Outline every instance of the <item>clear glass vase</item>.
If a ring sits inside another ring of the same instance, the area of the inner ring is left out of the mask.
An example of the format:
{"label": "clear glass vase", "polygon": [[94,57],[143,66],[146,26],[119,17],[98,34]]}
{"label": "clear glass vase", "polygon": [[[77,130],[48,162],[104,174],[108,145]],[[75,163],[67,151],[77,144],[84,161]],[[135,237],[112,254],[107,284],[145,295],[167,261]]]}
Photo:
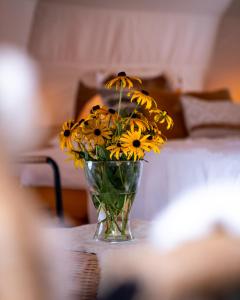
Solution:
{"label": "clear glass vase", "polygon": [[142,167],[142,161],[86,161],[85,166],[85,173],[88,183],[92,200],[98,214],[98,219],[97,228],[93,239],[104,241],[113,242],[129,241],[133,238],[130,225],[130,213],[140,179]]}

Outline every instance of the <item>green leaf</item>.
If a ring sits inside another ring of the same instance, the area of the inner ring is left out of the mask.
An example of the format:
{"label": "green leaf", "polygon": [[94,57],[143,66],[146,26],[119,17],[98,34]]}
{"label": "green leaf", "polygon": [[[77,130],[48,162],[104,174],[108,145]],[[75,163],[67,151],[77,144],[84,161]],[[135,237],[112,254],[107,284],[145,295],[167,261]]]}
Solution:
{"label": "green leaf", "polygon": [[108,150],[107,151],[105,147],[98,145],[96,147],[97,156],[98,156],[97,158],[101,161],[105,161],[110,159],[109,155],[109,151]]}

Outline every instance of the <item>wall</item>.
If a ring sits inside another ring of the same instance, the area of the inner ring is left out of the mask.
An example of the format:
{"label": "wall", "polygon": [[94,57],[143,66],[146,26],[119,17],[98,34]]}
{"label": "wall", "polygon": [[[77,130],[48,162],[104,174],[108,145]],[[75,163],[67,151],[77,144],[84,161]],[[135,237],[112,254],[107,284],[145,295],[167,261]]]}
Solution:
{"label": "wall", "polygon": [[230,88],[233,97],[235,101],[240,101],[240,0],[234,0],[229,8],[226,12],[220,24],[216,42],[213,53],[212,58],[210,65],[208,74],[206,80],[206,88],[211,89],[218,88],[226,86],[226,87]]}
{"label": "wall", "polygon": [[0,43],[8,43],[13,44],[22,48],[26,48],[28,43],[35,7],[38,0],[0,0]]}
{"label": "wall", "polygon": [[[178,0],[167,1],[161,0],[135,1],[135,8],[132,1],[123,0],[119,2],[107,0],[100,2],[105,4],[99,7],[100,1],[74,0],[41,0],[37,7],[30,43],[30,49],[33,56],[41,63],[44,80],[44,89],[49,110],[53,112],[53,125],[57,125],[72,116],[77,86],[80,79],[88,83],[86,74],[93,79],[92,84],[96,84],[96,74],[94,79],[88,74],[95,74],[99,72],[107,74],[121,70],[141,76],[153,76],[164,72],[175,84],[180,76],[183,80],[185,89],[202,89],[219,23],[222,14],[231,0],[214,0],[210,1],[182,0],[180,5]],[[146,4],[148,9],[143,9]],[[119,3],[122,5],[120,10]]]}

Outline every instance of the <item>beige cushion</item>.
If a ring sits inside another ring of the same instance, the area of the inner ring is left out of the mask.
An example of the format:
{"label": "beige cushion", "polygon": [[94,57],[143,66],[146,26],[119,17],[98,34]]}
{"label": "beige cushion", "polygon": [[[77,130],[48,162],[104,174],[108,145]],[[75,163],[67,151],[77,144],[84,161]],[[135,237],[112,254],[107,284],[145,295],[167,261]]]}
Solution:
{"label": "beige cushion", "polygon": [[199,97],[202,101],[207,102],[221,101],[226,102],[230,102],[231,98],[229,91],[226,89],[222,89],[210,91],[192,91],[182,94],[178,92],[165,91],[155,88],[156,89],[151,89],[150,94],[157,102],[159,108],[167,111],[174,121],[174,127],[170,131],[166,131],[161,125],[160,129],[163,133],[169,139],[173,139],[186,138],[188,135],[188,130],[187,130],[183,114],[182,105],[180,99],[182,95],[194,95]]}
{"label": "beige cushion", "polygon": [[188,96],[182,96],[181,101],[186,125],[188,132],[191,137],[221,137],[236,136],[240,136],[240,105],[232,102],[222,101],[207,102],[200,99]]}
{"label": "beige cushion", "polygon": [[76,119],[77,121],[81,121],[79,120],[87,118],[93,106],[99,105],[101,106],[103,105],[103,101],[102,97],[98,94],[96,94],[88,100],[80,111]]}

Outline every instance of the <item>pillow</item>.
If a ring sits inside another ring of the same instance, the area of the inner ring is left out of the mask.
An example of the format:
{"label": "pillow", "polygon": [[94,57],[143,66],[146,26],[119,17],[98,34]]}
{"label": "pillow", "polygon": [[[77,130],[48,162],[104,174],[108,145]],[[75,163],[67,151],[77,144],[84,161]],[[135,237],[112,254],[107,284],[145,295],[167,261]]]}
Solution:
{"label": "pillow", "polygon": [[186,127],[184,121],[180,99],[180,94],[176,92],[167,92],[155,90],[153,90],[150,95],[156,100],[158,107],[159,108],[168,112],[169,115],[173,118],[174,124],[173,129],[169,130],[164,129],[164,126],[160,125],[159,128],[165,136],[169,139],[175,139],[184,138],[188,136]]}
{"label": "pillow", "polygon": [[[166,110],[173,119],[174,123],[174,127],[169,131],[163,130],[160,125],[160,129],[169,139],[173,139],[186,138],[188,135],[188,131],[186,127],[184,118],[183,113],[181,101],[180,102],[181,95],[179,92],[175,92],[163,91],[155,89],[152,89],[151,93],[150,93],[152,97],[156,100],[159,108],[163,110]],[[229,91],[226,89],[220,89],[212,91],[193,92],[188,92],[182,95],[197,95],[203,101],[230,101],[231,97]]]}
{"label": "pillow", "polygon": [[90,87],[86,85],[82,82],[80,81],[78,85],[78,88],[76,98],[75,106],[74,119],[77,120],[81,111],[87,102],[98,93],[98,92],[97,88],[93,87]]}
{"label": "pillow", "polygon": [[[107,106],[117,110],[119,95],[120,94],[113,89],[110,90],[105,88],[100,88],[90,87],[86,85],[82,82],[80,80],[77,92],[75,107],[74,120],[78,120],[80,116],[85,115],[88,108],[94,106],[96,102],[100,102],[99,105],[107,105]],[[126,90],[123,94],[121,107],[127,112],[131,112],[135,105],[129,101],[129,97],[127,96],[127,92]],[[98,98],[93,98],[96,96]]]}
{"label": "pillow", "polygon": [[[100,94],[102,98],[103,104],[117,111],[118,110],[119,96],[119,92],[114,89],[107,89],[103,88],[99,90],[99,94]],[[136,104],[131,102],[130,99],[130,97],[128,95],[129,90],[124,90],[122,95],[121,104],[121,112],[122,116],[124,114],[128,115],[129,114],[133,111],[136,106]]]}
{"label": "pillow", "polygon": [[230,92],[228,89],[217,89],[219,90],[209,91],[192,91],[184,94],[190,96],[200,98],[203,100],[220,101],[232,100]]}
{"label": "pillow", "polygon": [[161,74],[161,75],[155,77],[145,78],[142,79],[142,84],[145,90],[151,92],[151,90],[156,89],[164,91],[169,91],[171,90],[169,81],[165,75]]}
{"label": "pillow", "polygon": [[92,107],[98,105],[102,106],[104,104],[103,101],[103,100],[100,94],[95,94],[93,97],[88,100],[80,111],[76,119],[78,121],[82,120],[80,119],[85,119],[89,114]]}
{"label": "pillow", "polygon": [[188,132],[191,137],[205,137],[212,138],[221,137],[236,136],[240,136],[240,105],[232,102],[225,101],[221,101],[207,102],[200,99],[188,96],[183,96],[181,99],[185,121]]}

